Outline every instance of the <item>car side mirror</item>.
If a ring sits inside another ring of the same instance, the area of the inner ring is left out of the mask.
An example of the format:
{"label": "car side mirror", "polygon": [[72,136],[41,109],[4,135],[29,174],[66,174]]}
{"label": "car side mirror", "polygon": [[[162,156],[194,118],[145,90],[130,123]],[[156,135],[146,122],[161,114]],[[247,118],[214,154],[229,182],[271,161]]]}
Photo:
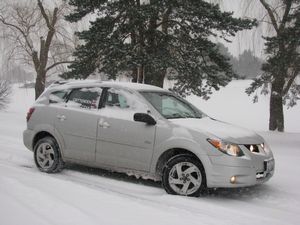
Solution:
{"label": "car side mirror", "polygon": [[134,116],[134,121],[141,122],[143,122],[149,125],[156,125],[156,121],[155,120],[152,116],[146,113],[135,113]]}

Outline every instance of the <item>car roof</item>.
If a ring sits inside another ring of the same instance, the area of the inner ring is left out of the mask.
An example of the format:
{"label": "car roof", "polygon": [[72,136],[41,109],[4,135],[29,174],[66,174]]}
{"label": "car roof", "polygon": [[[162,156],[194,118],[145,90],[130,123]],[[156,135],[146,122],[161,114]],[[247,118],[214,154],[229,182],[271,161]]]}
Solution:
{"label": "car roof", "polygon": [[82,87],[113,87],[124,88],[132,90],[141,91],[162,91],[166,92],[167,90],[164,89],[156,86],[144,84],[136,83],[124,82],[110,81],[90,80],[75,80],[70,81],[59,81],[55,82],[49,86],[49,90],[55,89],[56,90],[60,90],[73,88]]}

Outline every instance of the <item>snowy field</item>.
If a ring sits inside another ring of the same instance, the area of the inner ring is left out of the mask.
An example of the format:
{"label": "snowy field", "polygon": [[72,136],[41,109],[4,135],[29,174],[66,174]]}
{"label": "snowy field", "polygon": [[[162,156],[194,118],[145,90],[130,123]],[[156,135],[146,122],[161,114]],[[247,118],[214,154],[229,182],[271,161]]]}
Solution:
{"label": "snowy field", "polygon": [[268,97],[261,97],[259,103],[253,104],[244,92],[245,87],[249,86],[249,81],[233,81],[229,86],[214,94],[210,100],[206,102],[196,97],[189,97],[188,100],[195,104],[208,114],[218,119],[254,129],[266,138],[273,151],[276,162],[276,169],[274,177],[267,183],[262,185],[243,189],[224,189],[210,190],[207,195],[197,198],[191,198],[167,195],[159,184],[149,181],[137,180],[128,176],[77,166],[70,166],[59,174],[45,174],[38,171],[34,165],[32,153],[25,148],[22,143],[22,132],[26,127],[25,121],[26,113],[33,101],[33,89],[21,89],[14,87],[12,101],[8,108],[0,113],[0,225],[64,225],[68,224],[79,225],[101,224],[106,225],[116,224],[145,225],[163,225],[206,224],[210,225],[235,224],[266,224],[279,225],[300,224],[300,180],[298,176],[300,171],[300,106],[287,110],[285,116],[287,133],[267,132],[268,122]]}

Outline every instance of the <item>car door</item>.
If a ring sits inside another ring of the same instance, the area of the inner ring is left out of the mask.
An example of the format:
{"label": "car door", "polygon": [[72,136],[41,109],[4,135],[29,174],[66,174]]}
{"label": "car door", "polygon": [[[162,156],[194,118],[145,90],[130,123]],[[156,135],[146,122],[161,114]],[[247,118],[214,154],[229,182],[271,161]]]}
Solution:
{"label": "car door", "polygon": [[98,111],[98,107],[101,96],[102,90],[100,87],[84,87],[73,89],[70,93],[66,103],[57,107],[55,123],[55,128],[58,133],[63,137],[65,149],[64,147],[63,151],[64,157],[78,161],[85,162],[95,162],[95,152],[97,129],[98,129],[97,122],[99,118]]}
{"label": "car door", "polygon": [[126,90],[111,88],[107,91],[104,107],[99,110],[99,127],[97,136],[96,155],[96,160],[98,163],[114,167],[124,168],[145,171],[149,170],[152,157],[156,127],[140,122],[133,121],[133,115],[137,112],[147,113],[147,106],[143,104],[141,100],[135,94]]}

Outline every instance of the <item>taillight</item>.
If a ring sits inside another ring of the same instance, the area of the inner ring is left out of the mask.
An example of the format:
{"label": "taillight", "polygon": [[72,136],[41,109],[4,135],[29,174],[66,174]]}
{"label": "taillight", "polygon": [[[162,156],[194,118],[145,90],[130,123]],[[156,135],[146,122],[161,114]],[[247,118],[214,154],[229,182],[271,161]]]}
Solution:
{"label": "taillight", "polygon": [[26,119],[28,123],[28,121],[29,121],[35,109],[36,108],[30,108],[28,112],[27,113]]}

